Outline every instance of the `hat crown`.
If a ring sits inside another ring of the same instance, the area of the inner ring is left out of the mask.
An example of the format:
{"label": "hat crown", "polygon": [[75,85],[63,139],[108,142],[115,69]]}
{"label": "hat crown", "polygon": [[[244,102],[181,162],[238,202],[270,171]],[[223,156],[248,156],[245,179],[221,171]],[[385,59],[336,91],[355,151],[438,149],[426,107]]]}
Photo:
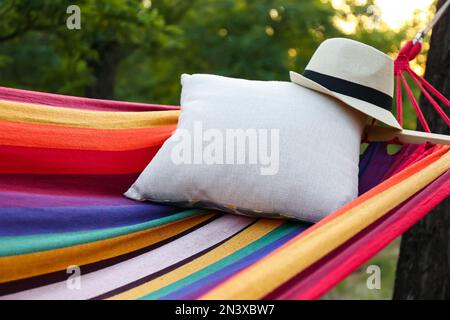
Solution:
{"label": "hat crown", "polygon": [[333,38],[325,41],[317,48],[306,68],[306,69],[330,76],[342,79],[378,90],[392,97],[394,89],[394,65],[393,61],[389,56],[374,48],[359,42],[343,38]]}

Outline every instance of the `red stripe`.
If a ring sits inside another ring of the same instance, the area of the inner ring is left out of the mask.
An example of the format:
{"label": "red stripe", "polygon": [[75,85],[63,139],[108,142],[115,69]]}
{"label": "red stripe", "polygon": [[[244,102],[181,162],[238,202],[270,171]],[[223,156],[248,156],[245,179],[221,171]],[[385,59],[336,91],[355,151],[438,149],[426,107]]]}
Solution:
{"label": "red stripe", "polygon": [[124,174],[141,172],[147,165],[159,149],[159,146],[142,149],[122,151],[101,151],[83,150],[40,148],[19,147],[11,146],[0,146],[0,173],[43,174]]}

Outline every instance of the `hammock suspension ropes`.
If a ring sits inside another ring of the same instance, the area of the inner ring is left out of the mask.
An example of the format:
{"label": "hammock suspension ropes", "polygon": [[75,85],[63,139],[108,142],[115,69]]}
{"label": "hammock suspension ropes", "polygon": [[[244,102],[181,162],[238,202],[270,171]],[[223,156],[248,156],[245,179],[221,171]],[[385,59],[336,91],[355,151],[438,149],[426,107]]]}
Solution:
{"label": "hammock suspension ropes", "polygon": [[404,45],[401,49],[394,63],[394,71],[396,84],[395,89],[397,117],[399,123],[403,126],[403,108],[402,87],[403,87],[414,109],[423,128],[427,132],[431,132],[430,128],[425,118],[417,100],[407,82],[405,76],[406,73],[411,77],[417,86],[436,111],[443,119],[448,126],[450,126],[450,119],[436,100],[438,100],[449,108],[450,106],[450,101],[427,81],[415,72],[410,65],[410,61],[416,58],[421,51],[422,47],[422,43],[425,36],[430,31],[443,15],[450,5],[450,0],[447,0],[436,13],[435,17],[430,22],[423,30],[419,31],[415,38]]}

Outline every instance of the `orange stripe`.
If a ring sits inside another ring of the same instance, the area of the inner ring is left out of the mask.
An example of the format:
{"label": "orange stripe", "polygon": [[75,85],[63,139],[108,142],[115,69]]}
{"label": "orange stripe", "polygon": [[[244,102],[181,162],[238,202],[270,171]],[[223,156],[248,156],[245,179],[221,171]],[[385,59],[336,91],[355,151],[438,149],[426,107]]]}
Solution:
{"label": "orange stripe", "polygon": [[176,128],[176,125],[161,126],[157,127],[140,129],[124,129],[120,130],[108,129],[71,128],[48,125],[17,123],[0,121],[0,145],[28,147],[56,148],[61,149],[92,150],[114,151],[131,150],[161,145],[173,132]]}

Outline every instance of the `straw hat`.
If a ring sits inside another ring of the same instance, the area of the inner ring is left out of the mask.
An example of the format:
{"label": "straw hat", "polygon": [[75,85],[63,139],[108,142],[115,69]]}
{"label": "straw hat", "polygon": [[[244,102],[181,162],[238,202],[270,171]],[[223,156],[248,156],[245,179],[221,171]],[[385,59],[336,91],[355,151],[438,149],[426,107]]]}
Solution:
{"label": "straw hat", "polygon": [[343,38],[333,38],[325,41],[318,47],[308,64],[303,75],[290,71],[290,77],[292,82],[307,88],[335,97],[351,107],[376,119],[390,127],[401,129],[400,125],[391,111],[394,87],[394,62],[389,56],[374,48],[359,42]]}

